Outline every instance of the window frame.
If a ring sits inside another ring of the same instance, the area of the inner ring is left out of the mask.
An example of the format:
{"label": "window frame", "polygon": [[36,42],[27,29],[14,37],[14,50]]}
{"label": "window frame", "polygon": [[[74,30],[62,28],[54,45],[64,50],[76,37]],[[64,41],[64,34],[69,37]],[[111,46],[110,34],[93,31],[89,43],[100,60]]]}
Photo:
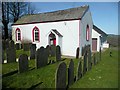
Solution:
{"label": "window frame", "polygon": [[89,41],[90,39],[90,30],[89,25],[87,25],[86,30],[86,41]]}
{"label": "window frame", "polygon": [[[32,31],[33,41],[34,42],[40,42],[40,32],[39,28],[35,26]],[[37,30],[38,36],[38,40],[36,40],[36,36],[35,38],[36,34],[35,36],[36,32]]]}
{"label": "window frame", "polygon": [[[21,41],[21,31],[18,27],[16,30],[16,41]],[[19,36],[18,33],[20,33],[20,37],[17,36]],[[19,38],[20,38],[20,39],[19,40]]]}

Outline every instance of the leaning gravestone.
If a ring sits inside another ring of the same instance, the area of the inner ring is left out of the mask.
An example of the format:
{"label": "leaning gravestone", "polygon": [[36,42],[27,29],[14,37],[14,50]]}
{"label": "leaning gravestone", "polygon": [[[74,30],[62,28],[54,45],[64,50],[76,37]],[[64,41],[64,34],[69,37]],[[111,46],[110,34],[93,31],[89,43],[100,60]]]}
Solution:
{"label": "leaning gravestone", "polygon": [[56,54],[56,46],[52,45],[50,46],[51,48],[51,55],[53,58]]}
{"label": "leaning gravestone", "polygon": [[39,68],[47,65],[48,60],[47,51],[44,47],[39,47],[41,48],[37,50],[36,57],[36,68]]}
{"label": "leaning gravestone", "polygon": [[31,44],[30,49],[30,59],[35,59],[36,49],[36,44]]}
{"label": "leaning gravestone", "polygon": [[24,54],[23,54],[21,55],[20,55],[19,59],[18,63],[19,61],[19,68],[18,66],[19,73],[20,73],[24,72],[28,70],[28,56]]}
{"label": "leaning gravestone", "polygon": [[77,73],[77,80],[79,80],[82,76],[82,66],[81,61],[78,62]]}
{"label": "leaning gravestone", "polygon": [[80,58],[79,57],[79,46],[76,51],[76,59]]}
{"label": "leaning gravestone", "polygon": [[10,41],[9,44],[9,46],[6,50],[7,62],[8,63],[15,62],[16,60],[16,50],[14,46],[14,41]]}
{"label": "leaning gravestone", "polygon": [[74,63],[72,59],[71,59],[68,70],[68,85],[72,85],[74,82]]}
{"label": "leaning gravestone", "polygon": [[56,79],[56,84],[55,82],[56,86],[55,84],[57,90],[61,88],[66,89],[66,71],[67,67],[65,63],[66,62],[64,62],[60,63],[60,64],[57,70],[56,71],[56,75],[55,73]]}
{"label": "leaning gravestone", "polygon": [[84,56],[84,60],[83,69],[83,74],[85,74],[87,70],[87,51],[86,51]]}
{"label": "leaning gravestone", "polygon": [[56,61],[61,61],[61,51],[60,46],[57,46],[56,49]]}

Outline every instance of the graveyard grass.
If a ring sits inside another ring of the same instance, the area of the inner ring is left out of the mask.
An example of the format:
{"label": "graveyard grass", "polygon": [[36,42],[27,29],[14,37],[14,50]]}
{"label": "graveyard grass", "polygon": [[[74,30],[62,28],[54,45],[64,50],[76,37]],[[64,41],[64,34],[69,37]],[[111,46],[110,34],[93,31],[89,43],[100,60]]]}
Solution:
{"label": "graveyard grass", "polygon": [[[113,49],[111,49],[112,53],[113,53],[113,57],[109,57],[109,53],[110,49],[109,49],[102,53],[102,60],[96,65],[95,66],[93,65],[91,70],[87,72],[86,73],[81,79],[77,81],[72,85],[71,84],[70,88],[117,88],[118,86],[118,51]],[[59,64],[59,63],[64,62],[67,64],[67,68],[71,59],[67,59],[63,61],[62,61],[52,64],[46,66],[39,69],[34,69],[35,67],[35,61],[33,60],[29,60],[29,71],[19,74],[20,73],[16,73],[3,77],[2,79],[2,83],[4,89],[4,87],[11,88],[31,88],[35,86],[36,84],[36,88],[55,88],[55,76],[56,70]],[[3,74],[7,74],[16,71],[18,68],[18,63],[10,63],[8,64],[3,64],[2,67],[2,72]],[[78,59],[74,59],[74,74],[76,74],[77,70],[78,61],[79,61]],[[17,50],[18,56],[20,52],[22,52],[23,51],[18,51]],[[54,59],[54,57],[51,58]]]}

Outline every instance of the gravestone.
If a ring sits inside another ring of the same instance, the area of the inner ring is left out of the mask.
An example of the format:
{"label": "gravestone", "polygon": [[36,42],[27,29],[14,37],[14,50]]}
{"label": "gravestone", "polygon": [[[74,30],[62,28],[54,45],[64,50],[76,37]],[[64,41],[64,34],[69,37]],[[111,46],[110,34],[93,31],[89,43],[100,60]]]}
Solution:
{"label": "gravestone", "polygon": [[39,68],[47,65],[48,61],[47,50],[43,47],[39,47],[41,48],[37,50],[36,57],[36,68]]}
{"label": "gravestone", "polygon": [[30,59],[35,59],[36,49],[36,44],[31,44],[30,49]]}
{"label": "gravestone", "polygon": [[50,54],[50,46],[48,44],[46,47],[47,53],[48,58]]}
{"label": "gravestone", "polygon": [[79,46],[76,51],[76,59],[80,58],[79,57]]}
{"label": "gravestone", "polygon": [[16,43],[16,50],[20,50],[20,43]]}
{"label": "gravestone", "polygon": [[83,69],[83,74],[85,74],[87,70],[87,51],[86,51],[84,56],[84,60]]}
{"label": "gravestone", "polygon": [[57,46],[56,49],[56,61],[61,61],[61,51],[60,46]]}
{"label": "gravestone", "polygon": [[6,43],[5,45],[5,40],[2,40],[2,50],[5,50],[6,46],[5,47]]}
{"label": "gravestone", "polygon": [[0,63],[4,63],[5,56],[4,55],[5,53],[3,49],[2,51],[2,62]]}
{"label": "gravestone", "polygon": [[23,46],[23,50],[25,51],[29,51],[30,47],[30,43],[24,43]]}
{"label": "gravestone", "polygon": [[72,59],[71,59],[68,70],[68,85],[72,85],[74,82],[74,63]]}
{"label": "gravestone", "polygon": [[100,56],[100,62],[101,60],[101,46],[100,49],[100,54],[99,52]]}
{"label": "gravestone", "polygon": [[94,53],[93,58],[94,65],[96,65],[96,55]]}
{"label": "gravestone", "polygon": [[65,63],[66,62],[63,62],[59,64],[59,66],[56,71],[56,76],[55,74],[56,78],[56,82],[55,85],[57,90],[61,88],[64,89],[66,89],[66,71],[67,67]]}
{"label": "gravestone", "polygon": [[15,45],[13,40],[9,41],[9,48],[15,48]]}
{"label": "gravestone", "polygon": [[51,56],[54,57],[55,57],[56,53],[56,46],[52,45],[50,47]]}
{"label": "gravestone", "polygon": [[9,44],[9,46],[6,50],[7,62],[7,63],[16,62],[16,50],[14,45],[14,41],[10,41]]}
{"label": "gravestone", "polygon": [[19,63],[19,68],[18,66],[19,73],[20,73],[24,72],[28,70],[28,56],[26,54],[22,54],[22,56],[21,54],[18,61]]}
{"label": "gravestone", "polygon": [[88,69],[89,71],[92,67],[92,63],[91,65],[92,62],[91,61],[91,50],[89,46],[88,53]]}
{"label": "gravestone", "polygon": [[9,46],[9,39],[6,39],[5,42],[5,48],[7,49]]}
{"label": "gravestone", "polygon": [[77,73],[77,80],[79,80],[82,76],[82,66],[81,61],[78,62]]}

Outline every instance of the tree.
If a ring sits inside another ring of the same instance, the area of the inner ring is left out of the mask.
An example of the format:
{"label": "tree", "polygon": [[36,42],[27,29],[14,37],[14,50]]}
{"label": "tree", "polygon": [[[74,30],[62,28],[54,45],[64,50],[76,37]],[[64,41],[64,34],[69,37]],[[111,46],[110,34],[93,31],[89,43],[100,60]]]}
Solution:
{"label": "tree", "polygon": [[33,9],[33,8],[30,3],[31,2],[2,2],[2,22],[4,27],[5,39],[9,38],[8,37],[8,26],[9,22],[13,22],[14,23],[22,16],[26,14],[33,14],[35,9]]}
{"label": "tree", "polygon": [[15,22],[23,15],[27,14],[27,3],[25,2],[9,2],[9,12],[8,12],[12,18],[12,21]]}
{"label": "tree", "polygon": [[4,29],[5,39],[9,38],[8,37],[8,29],[9,17],[9,12],[8,14],[9,10],[9,3],[7,2],[2,2],[2,22],[4,26]]}

